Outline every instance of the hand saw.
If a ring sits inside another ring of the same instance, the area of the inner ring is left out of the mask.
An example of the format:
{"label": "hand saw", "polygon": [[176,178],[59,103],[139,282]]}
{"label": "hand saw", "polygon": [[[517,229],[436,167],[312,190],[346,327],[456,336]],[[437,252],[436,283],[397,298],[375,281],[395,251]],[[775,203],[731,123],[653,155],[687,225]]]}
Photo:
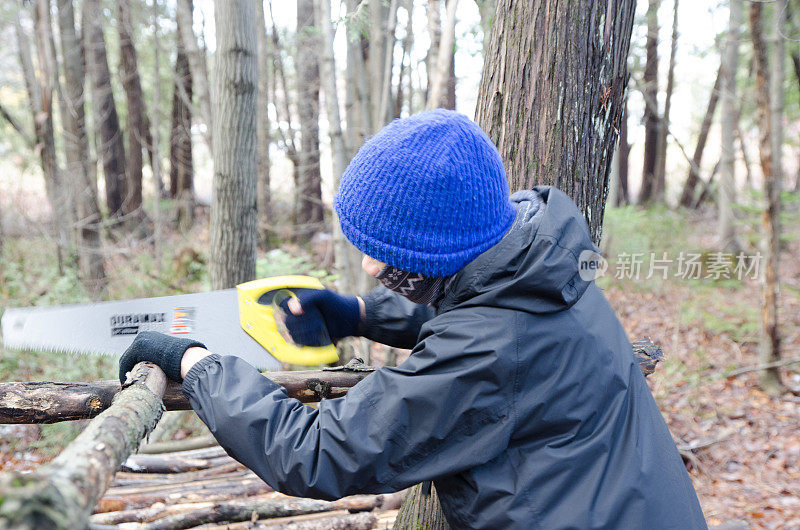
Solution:
{"label": "hand saw", "polygon": [[333,345],[318,347],[301,347],[286,341],[278,327],[272,302],[275,295],[287,291],[296,294],[306,289],[324,289],[321,281],[307,276],[292,275],[267,278],[240,284],[234,289],[142,299],[62,306],[6,309],[1,322],[4,345],[8,348],[119,355],[128,347],[139,332],[150,330],[195,339],[205,344],[210,351],[224,355],[236,355],[258,368],[277,369],[280,361],[300,365],[316,365],[334,362],[339,358]]}

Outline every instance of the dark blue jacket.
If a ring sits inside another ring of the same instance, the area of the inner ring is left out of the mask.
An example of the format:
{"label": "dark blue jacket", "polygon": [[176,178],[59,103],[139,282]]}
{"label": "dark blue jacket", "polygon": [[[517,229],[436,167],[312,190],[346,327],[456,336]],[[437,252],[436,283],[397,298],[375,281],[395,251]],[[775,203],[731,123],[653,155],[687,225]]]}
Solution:
{"label": "dark blue jacket", "polygon": [[[697,497],[671,436],[634,358],[625,332],[598,287],[578,275],[578,254],[593,247],[583,217],[569,198],[557,189],[545,187],[513,195],[519,215],[504,239],[463,268],[449,284],[437,310],[415,305],[382,288],[365,297],[367,308],[364,335],[391,345],[413,348],[412,356],[399,367],[380,369],[359,383],[344,398],[324,400],[317,410],[303,405],[236,356],[208,356],[188,373],[182,386],[192,405],[223,446],[233,456],[282,493],[329,499],[353,494],[391,492],[433,479],[446,517],[453,528],[529,529],[536,528],[694,529],[706,527]],[[533,193],[540,193],[544,203],[534,216]]]}

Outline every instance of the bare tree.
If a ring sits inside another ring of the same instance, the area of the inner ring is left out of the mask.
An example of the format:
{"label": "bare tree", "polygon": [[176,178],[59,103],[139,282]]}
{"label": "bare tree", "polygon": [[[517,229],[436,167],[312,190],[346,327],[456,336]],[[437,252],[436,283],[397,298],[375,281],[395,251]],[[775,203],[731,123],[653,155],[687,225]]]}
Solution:
{"label": "bare tree", "polygon": [[722,67],[721,65],[716,77],[715,83],[712,89],[701,126],[692,160],[686,181],[680,199],[680,205],[688,208],[695,204],[694,196],[696,187],[699,181],[699,175],[697,169],[701,164],[703,154],[713,120],[714,114],[719,100],[722,77]]}
{"label": "bare tree", "polygon": [[213,135],[214,157],[214,184],[211,212],[211,256],[210,269],[212,288],[228,288],[254,278],[257,236],[256,176],[257,172],[257,90],[258,78],[257,25],[255,5],[251,0],[218,0],[215,5],[216,42],[217,46],[215,75],[216,95]]}
{"label": "bare tree", "polygon": [[321,229],[323,222],[323,207],[321,195],[320,157],[319,142],[319,96],[320,78],[317,57],[319,49],[317,31],[314,18],[314,0],[297,0],[297,55],[296,60],[298,91],[297,103],[300,128],[301,144],[299,152],[299,164],[296,184],[295,219],[302,237],[307,237]]}
{"label": "bare tree", "polygon": [[100,226],[101,216],[97,200],[96,170],[90,155],[89,144],[85,121],[85,100],[84,95],[85,75],[82,51],[76,33],[73,0],[58,0],[58,21],[65,85],[63,94],[67,111],[64,116],[64,141],[66,160],[66,172],[71,175],[75,184],[75,203],[77,218],[77,231],[79,266],[83,280],[89,287],[91,292],[98,295],[105,282],[105,273]]}
{"label": "bare tree", "polygon": [[660,0],[649,0],[647,14],[647,21],[646,60],[644,72],[644,84],[643,95],[645,99],[651,101],[654,105],[646,105],[644,114],[645,130],[642,182],[639,198],[640,204],[657,199],[656,170],[657,154],[659,142],[660,123],[657,103],[658,89],[658,9],[660,5]]}
{"label": "bare tree", "polygon": [[[484,65],[475,119],[496,143],[503,157],[512,189],[527,189],[536,184],[553,184],[572,196],[585,215],[594,241],[600,240],[610,166],[623,108],[623,97],[628,78],[627,59],[635,5],[633,0],[578,1],[550,0],[545,9],[545,0],[529,0],[522,2],[500,0],[496,11],[504,15],[495,19]],[[599,42],[593,36],[603,35]]]}
{"label": "bare tree", "polygon": [[[53,128],[53,77],[47,64],[40,64],[41,75],[37,77],[31,54],[30,44],[18,18],[14,26],[16,36],[18,56],[23,73],[32,119],[34,124],[35,150],[39,155],[45,183],[45,187],[53,221],[58,234],[57,241],[57,253],[59,270],[63,271],[64,253],[68,251],[70,225],[69,220],[62,217],[64,210],[62,172],[58,166]],[[35,25],[38,26],[43,23],[39,10],[42,6],[38,5],[34,7]],[[41,36],[37,36],[37,46],[42,48]]]}
{"label": "bare tree", "polygon": [[619,156],[618,160],[619,168],[619,192],[617,197],[618,201],[615,205],[629,204],[631,200],[629,189],[629,157],[632,146],[628,141],[628,114],[627,95],[623,100],[623,109],[621,115],[619,131]]}
{"label": "bare tree", "polygon": [[180,33],[182,42],[185,48],[190,67],[191,74],[200,110],[200,114],[205,124],[206,128],[203,136],[208,146],[213,150],[212,140],[213,136],[214,116],[207,63],[205,50],[201,49],[193,29],[193,0],[177,0],[176,9],[177,28]]}
{"label": "bare tree", "polygon": [[127,188],[125,212],[142,212],[142,188],[144,133],[148,128],[144,126],[146,113],[138,67],[138,60],[132,37],[133,31],[130,8],[130,0],[117,0],[118,16],[117,24],[120,42],[120,68],[122,84],[125,92],[127,104],[127,121],[126,126],[128,145],[126,165],[127,175]]}
{"label": "bare tree", "polygon": [[[34,9],[34,38],[38,61],[39,77],[43,99],[50,99],[49,105],[43,104],[43,109],[49,106],[50,120],[49,128],[54,130],[52,110],[53,102],[58,101],[62,123],[68,111],[60,81],[57,62],[51,13],[51,0],[37,0]],[[75,258],[76,242],[76,233],[74,229],[76,221],[75,204],[75,190],[76,184],[72,175],[64,172],[60,167],[54,143],[53,153],[56,172],[52,190],[56,199],[54,214],[56,218],[56,230],[59,240],[59,246],[66,251],[66,256],[71,264]]]}
{"label": "bare tree", "polygon": [[657,200],[664,201],[666,186],[666,157],[668,129],[669,129],[672,98],[674,87],[674,74],[676,58],[678,35],[678,14],[679,0],[673,0],[673,16],[670,55],[668,70],[667,82],[665,92],[665,103],[663,115],[660,120],[659,141],[655,179],[656,186],[655,193]]}
{"label": "bare tree", "polygon": [[123,139],[111,85],[111,78],[107,56],[105,39],[102,27],[103,16],[99,0],[84,0],[82,24],[87,55],[86,60],[92,83],[92,95],[93,119],[96,132],[97,152],[101,153],[106,192],[106,203],[111,216],[118,217],[126,213],[123,202],[127,196],[126,173],[126,160]]}
{"label": "bare tree", "polygon": [[[762,171],[764,178],[764,191],[766,206],[762,219],[764,264],[762,276],[762,323],[759,352],[762,362],[769,363],[780,359],[780,338],[777,314],[777,267],[779,244],[778,214],[779,210],[779,178],[780,171],[776,166],[776,152],[781,144],[772,136],[779,131],[774,128],[773,119],[782,115],[782,96],[775,93],[781,89],[783,56],[773,57],[773,61],[781,63],[780,67],[773,63],[771,72],[767,57],[767,47],[763,36],[762,3],[751,3],[749,9],[750,30],[753,43],[754,65],[756,76],[756,87],[755,96],[757,108],[759,129],[759,148]],[[783,388],[778,369],[774,368],[762,371],[761,386],[767,393],[776,394],[782,392]],[[780,5],[776,5],[776,36],[782,26],[782,10]],[[775,48],[781,49],[776,43]]]}
{"label": "bare tree", "polygon": [[269,244],[269,228],[272,216],[271,207],[270,173],[271,169],[269,149],[272,143],[272,136],[270,119],[268,110],[273,62],[271,46],[267,34],[263,0],[258,0],[256,4],[256,12],[258,19],[258,45],[259,67],[258,106],[258,147],[257,164],[258,168],[257,189],[258,223],[259,239],[263,248],[267,248]]}
{"label": "bare tree", "polygon": [[735,134],[738,117],[736,90],[736,75],[738,68],[739,42],[739,32],[742,15],[742,7],[739,0],[731,0],[730,5],[729,25],[722,67],[722,86],[720,182],[718,200],[718,232],[720,248],[726,252],[737,253],[740,248],[735,231],[733,205],[735,198]]}
{"label": "bare tree", "polygon": [[[179,201],[179,225],[186,226],[193,221],[194,199],[193,188],[194,176],[193,153],[191,132],[192,120],[192,112],[193,82],[188,58],[183,40],[184,31],[179,28],[177,38],[177,48],[174,77],[171,122],[169,141],[170,147],[170,180],[169,193],[171,197]],[[183,18],[178,17],[177,21],[178,27],[184,22]]]}
{"label": "bare tree", "polygon": [[453,57],[454,43],[454,37],[456,18],[456,8],[459,0],[449,0],[447,3],[445,22],[442,32],[441,41],[438,46],[436,62],[429,70],[429,75],[432,75],[432,79],[429,79],[429,87],[427,103],[427,109],[437,108],[441,106],[448,80],[454,77],[454,71],[451,75],[451,69]]}

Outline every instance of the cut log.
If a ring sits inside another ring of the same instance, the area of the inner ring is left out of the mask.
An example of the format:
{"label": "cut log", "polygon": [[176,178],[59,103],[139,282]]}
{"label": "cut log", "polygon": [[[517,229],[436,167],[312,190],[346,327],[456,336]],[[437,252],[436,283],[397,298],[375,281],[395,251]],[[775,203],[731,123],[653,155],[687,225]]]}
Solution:
{"label": "cut log", "polygon": [[157,366],[147,363],[139,363],[134,369],[124,389],[115,396],[110,407],[87,425],[83,432],[50,463],[29,474],[14,472],[0,475],[0,528],[34,529],[47,528],[77,529],[86,527],[89,515],[107,488],[116,469],[138,446],[141,439],[151,431],[161,416],[163,410],[162,397],[166,384],[166,377]]}
{"label": "cut log", "polygon": [[155,454],[170,453],[180,451],[213,447],[218,445],[216,439],[210,434],[202,436],[198,436],[181,440],[168,440],[149,443],[140,447],[139,454]]}
{"label": "cut log", "polygon": [[370,511],[380,506],[383,501],[383,495],[362,495],[332,501],[298,498],[285,498],[279,499],[259,497],[233,500],[216,503],[205,503],[201,506],[191,510],[184,511],[149,521],[146,527],[150,530],[163,530],[184,529],[211,523],[251,521],[257,518],[272,518],[324,512],[346,509],[352,511]]}
{"label": "cut log", "polygon": [[[37,424],[91,418],[108,408],[119,389],[119,382],[115,380],[108,381],[66,383],[62,382],[12,382],[0,383],[0,424]],[[305,403],[344,396],[349,389],[371,373],[365,366],[358,369],[282,372],[269,373],[264,375],[284,387],[289,395]],[[662,358],[661,348],[653,343],[648,336],[633,343],[633,353],[643,372],[648,375],[654,371],[656,365]],[[182,393],[180,384],[169,381],[162,399],[167,410],[190,410],[189,402]]]}
{"label": "cut log", "polygon": [[177,473],[146,473],[148,474],[125,472],[119,472],[115,475],[112,487],[120,487],[134,485],[177,484],[218,476],[224,476],[236,472],[244,473],[248,470],[241,464],[236,461],[217,466],[212,468],[196,471]]}
{"label": "cut log", "polygon": [[121,469],[124,471],[142,473],[180,473],[208,469],[222,465],[231,463],[233,459],[223,453],[223,454],[207,458],[201,458],[185,456],[178,456],[174,453],[173,454],[157,455],[134,455],[128,458],[122,465]]}
{"label": "cut log", "polygon": [[258,529],[281,530],[369,530],[375,528],[379,521],[377,516],[369,511],[355,514],[349,514],[342,512],[334,515],[325,513],[292,517],[281,520],[277,519],[260,520],[253,522],[245,522],[226,524],[218,526],[202,526],[203,530],[251,530]]}
{"label": "cut log", "polygon": [[196,502],[217,502],[273,492],[272,488],[261,480],[253,476],[242,479],[201,486],[192,483],[135,494],[131,493],[119,493],[110,491],[96,504],[95,513],[109,512],[149,507],[156,503],[163,503],[167,505]]}
{"label": "cut log", "polygon": [[[38,424],[92,418],[110,406],[114,397],[120,390],[119,380],[107,380],[95,382],[12,382],[0,383],[0,424]],[[303,402],[317,402],[324,398],[334,398],[344,396],[348,390],[370,373],[369,371],[319,371],[272,372],[264,375],[287,389],[289,395]],[[180,383],[169,381],[162,399],[167,410],[191,410],[189,402],[182,393]]]}

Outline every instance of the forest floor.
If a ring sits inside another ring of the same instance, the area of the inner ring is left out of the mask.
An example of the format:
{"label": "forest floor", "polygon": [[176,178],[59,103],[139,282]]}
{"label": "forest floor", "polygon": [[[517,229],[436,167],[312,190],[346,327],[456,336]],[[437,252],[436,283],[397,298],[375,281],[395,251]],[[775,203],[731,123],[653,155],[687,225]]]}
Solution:
{"label": "forest floor", "polygon": [[[603,247],[610,266],[599,282],[632,339],[648,336],[663,347],[666,360],[648,380],[677,444],[685,451],[687,465],[709,524],[742,519],[757,528],[800,528],[800,397],[790,392],[774,399],[758,389],[759,370],[728,378],[733,369],[760,364],[757,355],[760,320],[759,282],[751,278],[738,279],[734,264],[722,268],[714,251],[714,212],[676,212],[661,208],[641,209],[632,207],[608,210]],[[207,234],[198,225],[188,234],[166,233],[158,261],[151,241],[120,240],[108,258],[110,299],[163,295],[209,288],[202,249],[207,248]],[[87,301],[89,296],[70,273],[60,275],[48,250],[52,242],[42,237],[23,240],[7,239],[0,261],[0,307],[57,304]],[[86,380],[115,378],[116,360],[104,356],[81,357],[79,362],[67,354],[0,350],[0,380]],[[780,267],[780,314],[783,358],[800,357],[800,210],[796,201],[789,206],[783,220],[784,245]],[[0,426],[0,469],[30,469],[51,458],[82,429],[83,421],[50,425]],[[259,276],[309,272],[329,283],[335,278],[324,271],[321,254],[287,244],[259,259]],[[754,255],[759,232],[756,212],[740,210],[739,232],[744,255]],[[698,278],[685,278],[677,268],[696,254],[701,264]],[[800,387],[800,363],[782,369],[784,383],[796,390]],[[175,436],[188,436],[197,425],[189,421]],[[634,273],[637,259],[642,260],[639,278]],[[651,262],[657,266],[648,280]],[[652,262],[650,252],[661,261]]]}

